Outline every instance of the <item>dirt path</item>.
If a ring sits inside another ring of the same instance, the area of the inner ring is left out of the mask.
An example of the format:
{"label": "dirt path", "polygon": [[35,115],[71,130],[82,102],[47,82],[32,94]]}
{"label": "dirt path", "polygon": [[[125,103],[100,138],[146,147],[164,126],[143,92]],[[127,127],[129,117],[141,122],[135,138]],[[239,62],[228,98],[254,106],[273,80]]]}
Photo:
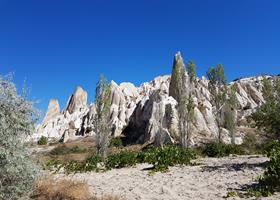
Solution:
{"label": "dirt path", "polygon": [[[201,164],[197,166],[175,167],[171,167],[169,172],[165,173],[157,173],[152,176],[148,175],[148,171],[144,169],[150,166],[145,164],[138,165],[134,168],[115,169],[104,173],[85,173],[73,175],[73,179],[80,180],[85,180],[89,184],[91,189],[98,195],[116,195],[122,197],[127,200],[186,200],[190,199],[195,200],[201,200],[222,199],[226,195],[228,191],[239,190],[247,184],[252,184],[257,177],[263,173],[267,158],[259,156],[240,156],[236,157],[216,158],[204,158],[196,161]],[[268,198],[260,198],[263,199],[280,199],[280,194],[276,194],[275,196]],[[230,198],[234,200],[239,198]]]}

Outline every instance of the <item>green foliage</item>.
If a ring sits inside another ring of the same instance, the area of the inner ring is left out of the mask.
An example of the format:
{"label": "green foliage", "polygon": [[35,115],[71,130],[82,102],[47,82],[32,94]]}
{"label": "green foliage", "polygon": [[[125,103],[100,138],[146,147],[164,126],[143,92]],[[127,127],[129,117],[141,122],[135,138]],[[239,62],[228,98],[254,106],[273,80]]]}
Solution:
{"label": "green foliage", "polygon": [[40,136],[42,137],[38,140],[37,144],[40,145],[47,145],[48,143],[48,138],[44,136]]}
{"label": "green foliage", "polygon": [[267,143],[263,146],[263,149],[264,153],[268,155],[269,157],[270,153],[270,152],[274,152],[272,151],[277,150],[279,149],[280,151],[280,145],[279,141],[275,140],[272,141]]}
{"label": "green foliage", "polygon": [[270,159],[269,165],[268,166],[266,170],[259,180],[259,184],[254,187],[249,188],[247,192],[249,196],[254,196],[258,197],[263,196],[269,196],[276,192],[280,192],[280,143],[278,142],[274,142],[267,146],[267,151],[268,149],[267,155]]}
{"label": "green foliage", "polygon": [[219,129],[219,133],[218,138],[220,142],[221,138],[221,130],[220,130],[223,124],[222,123],[222,108],[224,105],[226,101],[227,88],[226,85],[226,78],[224,72],[223,65],[219,64],[215,67],[210,67],[207,72],[207,76],[209,80],[209,90],[211,94],[212,98],[211,104],[214,106],[216,110],[214,114],[215,115],[215,119],[218,125]]}
{"label": "green foliage", "polygon": [[177,54],[175,58],[174,59],[171,77],[169,92],[169,95],[173,97],[179,103],[184,96],[184,95],[186,96],[187,95],[186,86],[185,88],[186,72],[185,66],[184,64],[180,54]]}
{"label": "green foliage", "polygon": [[36,113],[33,108],[32,103],[26,100],[26,90],[22,91],[21,95],[17,94],[16,87],[13,83],[11,76],[5,77],[0,76],[0,199],[5,199],[14,200],[26,197],[31,190],[33,182],[36,177],[38,170],[37,166],[32,161],[23,142],[27,136],[32,134],[34,129],[34,117]]}
{"label": "green foliage", "polygon": [[235,87],[234,85],[228,88],[228,97],[225,102],[224,109],[224,127],[229,130],[229,131],[231,135],[232,144],[236,143],[235,142],[236,121],[237,109],[237,100]]}
{"label": "green foliage", "polygon": [[244,151],[241,146],[233,144],[226,144],[218,142],[213,142],[215,143],[210,143],[205,146],[203,150],[203,154],[208,156],[211,157],[222,157],[227,156],[231,154],[235,154],[240,155],[244,154]]}
{"label": "green foliage", "polygon": [[177,106],[179,120],[178,127],[179,132],[180,136],[180,142],[182,147],[188,147],[190,142],[191,136],[191,128],[190,124],[194,119],[194,109],[193,92],[194,88],[193,85],[196,77],[195,66],[193,62],[191,61],[188,63],[187,70],[189,77],[190,83],[190,87],[186,87],[187,82],[186,71],[185,66],[182,59],[181,59],[180,55],[176,55],[173,65],[172,76],[171,74],[170,91],[169,90],[170,96],[174,97],[178,103]]}
{"label": "green foliage", "polygon": [[121,137],[115,137],[111,138],[109,147],[123,147],[123,145]]}
{"label": "green foliage", "polygon": [[219,64],[215,67],[210,67],[208,71],[207,72],[207,76],[211,85],[222,86],[224,86],[226,83],[227,82],[226,79],[224,72],[223,66],[220,64]]}
{"label": "green foliage", "polygon": [[121,168],[131,166],[137,165],[135,164],[139,163],[138,154],[137,152],[126,151],[122,151],[122,152],[115,154],[110,155],[106,160],[106,164],[105,165],[107,169],[117,168]]}
{"label": "green foliage", "polygon": [[67,173],[71,173],[92,171],[109,170],[115,168],[120,168],[134,166],[138,163],[148,163],[153,165],[153,172],[159,171],[163,172],[167,171],[169,166],[180,165],[190,165],[192,160],[196,158],[196,154],[193,150],[179,147],[172,145],[161,147],[151,147],[142,152],[133,152],[125,150],[115,154],[110,155],[105,159],[98,155],[93,155],[89,157],[83,162],[73,161],[73,160],[66,163],[62,163],[55,160],[48,161],[45,165],[45,169],[57,171],[63,167]]}
{"label": "green foliage", "polygon": [[82,162],[71,160],[73,161],[67,162],[65,166],[64,165],[66,173],[86,172],[91,171],[98,171],[102,170],[98,167],[98,164],[102,162],[103,160],[101,156],[97,155],[93,155],[89,157],[84,161]]}
{"label": "green foliage", "polygon": [[169,166],[180,165],[189,165],[191,164],[191,160],[195,159],[197,157],[196,153],[192,150],[187,148],[183,148],[173,145],[169,145],[162,148],[158,147],[152,147],[143,152],[140,156],[139,154],[139,159],[143,162],[145,162],[153,165],[153,171],[159,171],[163,172],[167,171]]}
{"label": "green foliage", "polygon": [[98,154],[105,158],[107,156],[109,143],[109,137],[111,133],[110,127],[108,126],[109,122],[110,114],[110,103],[111,105],[110,98],[110,86],[105,77],[101,75],[98,84],[97,82],[96,91],[95,101],[96,109],[96,113],[94,123],[95,121],[95,126],[97,149]]}
{"label": "green foliage", "polygon": [[190,78],[190,82],[193,83],[195,81],[196,75],[196,69],[194,68],[196,68],[194,63],[191,61],[189,61],[187,65],[187,71]]}
{"label": "green foliage", "polygon": [[278,77],[274,79],[276,80],[270,80],[265,77],[264,76],[263,82],[263,86],[262,91],[264,98],[267,101],[259,107],[256,112],[252,114],[252,118],[255,122],[255,126],[260,129],[271,135],[273,137],[279,140],[280,136],[280,84],[280,78]]}
{"label": "green foliage", "polygon": [[228,192],[225,198],[236,197],[238,196],[238,193],[234,191],[229,191],[231,192]]}

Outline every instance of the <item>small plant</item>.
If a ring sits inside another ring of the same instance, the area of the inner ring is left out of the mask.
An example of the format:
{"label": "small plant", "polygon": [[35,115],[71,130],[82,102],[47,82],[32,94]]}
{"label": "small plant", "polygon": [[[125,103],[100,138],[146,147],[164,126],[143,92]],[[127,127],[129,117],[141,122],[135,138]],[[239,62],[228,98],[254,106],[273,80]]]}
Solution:
{"label": "small plant", "polygon": [[122,152],[115,154],[110,155],[107,159],[105,164],[107,169],[117,168],[121,168],[125,167],[132,166],[136,165],[140,160],[138,158],[138,153],[129,151],[122,151]]}
{"label": "small plant", "polygon": [[66,173],[86,172],[91,171],[99,171],[100,169],[98,167],[98,163],[100,163],[102,162],[102,158],[98,155],[93,155],[89,157],[88,157],[85,161],[81,162],[78,161],[72,160],[64,165],[64,166]]}
{"label": "small plant", "polygon": [[54,171],[59,170],[61,164],[58,160],[52,159],[50,160],[49,160],[43,165],[43,169],[45,170],[49,170]]}
{"label": "small plant", "polygon": [[40,145],[47,145],[48,143],[48,138],[44,136],[40,136],[42,137],[38,140],[37,144]]}
{"label": "small plant", "polygon": [[121,137],[113,137],[115,138],[111,138],[109,147],[123,147],[123,145]]}
{"label": "small plant", "polygon": [[239,196],[238,195],[238,193],[234,191],[231,191],[227,193],[226,198],[235,197]]}
{"label": "small plant", "polygon": [[210,143],[206,145],[203,151],[203,155],[204,154],[210,157],[222,157],[227,156],[231,154],[235,154],[240,155],[244,154],[244,150],[240,147],[242,146],[231,144],[226,144],[218,142],[213,142],[215,143]]}

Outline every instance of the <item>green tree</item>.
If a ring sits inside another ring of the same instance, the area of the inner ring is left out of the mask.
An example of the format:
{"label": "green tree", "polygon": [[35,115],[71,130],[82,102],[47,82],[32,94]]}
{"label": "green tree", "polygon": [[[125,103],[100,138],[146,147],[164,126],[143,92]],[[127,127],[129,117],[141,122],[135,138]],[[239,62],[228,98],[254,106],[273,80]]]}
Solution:
{"label": "green tree", "polygon": [[260,106],[256,111],[256,112],[252,114],[252,118],[255,122],[256,127],[260,129],[265,131],[268,135],[274,138],[279,140],[280,138],[280,79],[279,77],[271,78],[264,77],[263,80],[263,84],[262,91],[265,102],[265,103]]}
{"label": "green tree", "polygon": [[105,77],[101,75],[96,87],[95,104],[96,109],[95,122],[96,143],[97,147],[98,154],[104,158],[107,156],[108,149],[109,143],[109,139],[111,134],[111,130],[108,124],[109,124],[110,116],[110,85],[107,81]]}
{"label": "green tree", "polygon": [[[180,135],[181,143],[182,146],[185,147],[189,146],[191,135],[191,128],[190,124],[194,117],[194,113],[193,90],[193,84],[195,80],[195,65],[191,62],[189,62],[188,67],[188,76],[186,76],[186,69],[182,58],[180,54],[181,53],[177,53],[174,59],[170,85],[169,91],[169,95],[178,101],[177,107],[179,122],[178,127]],[[189,81],[190,85],[187,84]]]}
{"label": "green tree", "polygon": [[223,125],[223,121],[222,117],[223,113],[223,106],[225,105],[226,99],[227,90],[226,85],[226,78],[224,74],[224,70],[222,65],[220,64],[219,64],[215,67],[210,67],[207,72],[207,76],[209,81],[209,90],[211,94],[212,98],[212,102],[211,102],[215,109],[214,116],[215,114],[215,119],[219,129],[218,138],[219,141],[221,141],[221,129]]}
{"label": "green tree", "polygon": [[224,127],[228,130],[229,130],[231,136],[231,140],[232,144],[235,144],[235,134],[236,130],[237,108],[237,103],[236,90],[235,85],[233,85],[229,87],[228,92],[228,96],[225,103],[224,110]]}
{"label": "green tree", "polygon": [[194,110],[195,108],[194,99],[195,93],[194,95],[195,87],[194,87],[196,80],[196,67],[193,61],[189,61],[187,67],[187,71],[189,79],[190,90],[188,98],[186,103],[187,113],[186,119],[187,123],[186,132],[187,130],[186,136],[187,134],[187,146],[190,146],[191,134],[192,133],[191,126],[191,122],[192,124],[195,118],[195,114]]}
{"label": "green tree", "polygon": [[20,96],[16,91],[16,87],[12,81],[12,76],[4,77],[0,76],[0,199],[18,200],[17,199],[27,198],[32,188],[33,182],[37,175],[38,168],[32,161],[27,151],[26,146],[23,141],[25,141],[27,136],[32,134],[34,129],[34,117],[36,113],[31,102],[26,100],[25,89]]}
{"label": "green tree", "polygon": [[190,80],[191,84],[192,82],[193,84],[196,78],[196,67],[194,63],[192,62],[194,61],[189,61],[187,66],[187,70]]}

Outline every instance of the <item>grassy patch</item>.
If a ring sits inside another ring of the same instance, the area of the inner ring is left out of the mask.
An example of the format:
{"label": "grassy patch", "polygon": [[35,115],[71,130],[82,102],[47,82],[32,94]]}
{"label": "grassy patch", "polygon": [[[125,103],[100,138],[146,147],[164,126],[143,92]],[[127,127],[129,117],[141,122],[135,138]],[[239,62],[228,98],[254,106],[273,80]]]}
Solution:
{"label": "grassy patch", "polygon": [[109,196],[98,198],[91,192],[87,183],[79,181],[74,181],[67,179],[60,179],[56,178],[53,176],[44,176],[35,183],[33,195],[32,194],[31,199],[38,200],[58,200],[62,199],[75,200],[120,200],[120,198],[112,196]]}

